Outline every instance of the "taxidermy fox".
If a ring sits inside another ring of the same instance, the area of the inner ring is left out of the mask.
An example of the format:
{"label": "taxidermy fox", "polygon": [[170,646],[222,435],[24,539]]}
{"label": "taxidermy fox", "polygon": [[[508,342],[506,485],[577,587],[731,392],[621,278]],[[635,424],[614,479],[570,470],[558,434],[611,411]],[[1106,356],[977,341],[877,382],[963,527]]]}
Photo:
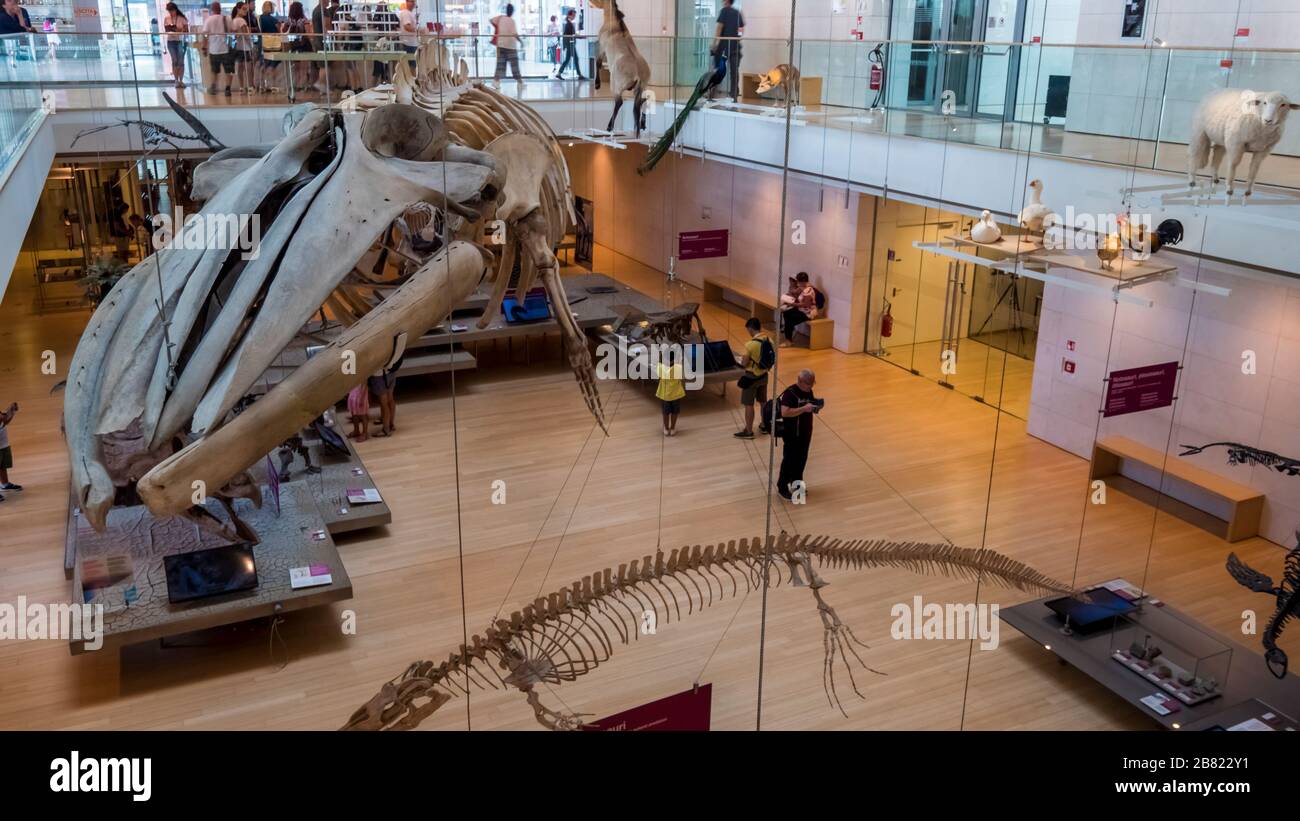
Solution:
{"label": "taxidermy fox", "polygon": [[764,74],[760,75],[756,91],[760,96],[777,87],[782,88],[786,99],[793,93],[793,100],[796,105],[800,105],[800,73],[798,69],[787,64],[780,64]]}

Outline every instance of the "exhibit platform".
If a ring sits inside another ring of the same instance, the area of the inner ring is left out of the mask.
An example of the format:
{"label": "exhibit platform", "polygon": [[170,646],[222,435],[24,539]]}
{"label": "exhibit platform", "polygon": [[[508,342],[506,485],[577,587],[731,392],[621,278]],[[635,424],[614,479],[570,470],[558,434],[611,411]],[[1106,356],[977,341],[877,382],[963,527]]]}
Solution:
{"label": "exhibit platform", "polygon": [[[77,533],[77,560],[73,580],[73,603],[103,604],[103,650],[323,605],[352,598],[352,583],[309,489],[300,482],[281,485],[278,506],[270,487],[262,487],[264,502],[260,509],[244,498],[234,502],[240,517],[259,534],[260,544],[253,545],[257,582],[253,589],[181,603],[171,603],[163,558],[226,545],[228,541],[182,517],[156,518],[142,506],[112,509],[105,532],[96,532],[80,518]],[[296,568],[324,569],[331,581],[326,585],[293,588],[289,571]],[[209,499],[207,509],[224,522],[225,512],[216,500]],[[86,651],[84,639],[69,642],[73,655]]]}
{"label": "exhibit platform", "polygon": [[[1048,597],[1001,609],[999,618],[1132,705],[1163,728],[1177,730],[1260,729],[1295,730],[1300,714],[1300,677],[1289,673],[1280,680],[1269,672],[1260,654],[1215,632],[1157,598],[1144,596],[1133,600],[1141,606],[1091,630],[1064,630],[1065,623],[1047,604],[1058,597]],[[1215,681],[1206,698],[1190,698],[1178,684],[1161,675],[1158,666],[1179,667]],[[1139,672],[1127,657],[1133,644],[1157,646],[1163,651]]]}

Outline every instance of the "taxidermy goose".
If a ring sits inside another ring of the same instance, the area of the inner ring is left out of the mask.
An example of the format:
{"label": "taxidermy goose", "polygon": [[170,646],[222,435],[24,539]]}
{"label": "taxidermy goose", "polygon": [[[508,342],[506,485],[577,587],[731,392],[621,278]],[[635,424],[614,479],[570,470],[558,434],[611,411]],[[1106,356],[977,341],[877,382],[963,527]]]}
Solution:
{"label": "taxidermy goose", "polygon": [[1113,261],[1120,256],[1123,250],[1123,243],[1118,233],[1111,233],[1102,237],[1098,240],[1097,253],[1102,269],[1109,271],[1114,270],[1112,266]]}
{"label": "taxidermy goose", "polygon": [[1018,218],[1019,223],[1022,228],[1032,232],[1042,232],[1044,228],[1044,219],[1052,212],[1041,201],[1043,186],[1041,180],[1035,179],[1027,184],[1031,192],[1029,201],[1021,211]]}
{"label": "taxidermy goose", "polygon": [[971,239],[975,242],[984,244],[995,243],[1001,238],[1001,232],[999,227],[993,219],[989,210],[983,210],[981,219],[973,224],[970,230]]}

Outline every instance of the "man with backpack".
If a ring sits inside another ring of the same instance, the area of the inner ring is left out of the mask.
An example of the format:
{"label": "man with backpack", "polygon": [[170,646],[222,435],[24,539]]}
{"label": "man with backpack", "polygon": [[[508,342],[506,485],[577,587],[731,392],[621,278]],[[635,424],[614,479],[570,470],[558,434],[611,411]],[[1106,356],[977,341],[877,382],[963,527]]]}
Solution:
{"label": "man with backpack", "polygon": [[788,387],[779,397],[780,432],[783,453],[777,483],[777,492],[786,501],[795,501],[794,493],[803,490],[803,473],[807,463],[813,430],[813,417],[824,407],[824,401],[814,396],[813,389],[816,381],[814,372],[809,369],[799,371],[796,383]]}
{"label": "man with backpack", "polygon": [[[735,433],[735,437],[743,439],[754,439],[753,427],[755,412],[755,404],[763,405],[767,400],[768,373],[775,364],[776,352],[771,340],[763,333],[761,322],[757,317],[752,317],[746,321],[746,328],[752,338],[745,344],[745,352],[740,364],[746,373],[738,380],[737,386],[741,389],[741,403],[744,408],[745,428]],[[767,423],[765,419],[760,421],[760,431],[767,433]]]}

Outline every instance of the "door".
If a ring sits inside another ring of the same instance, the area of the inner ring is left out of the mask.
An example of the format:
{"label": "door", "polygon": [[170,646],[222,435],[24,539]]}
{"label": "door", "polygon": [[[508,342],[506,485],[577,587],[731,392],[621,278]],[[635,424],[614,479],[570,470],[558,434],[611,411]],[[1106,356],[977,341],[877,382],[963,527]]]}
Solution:
{"label": "door", "polygon": [[975,43],[1006,43],[1018,41],[1023,33],[1025,0],[907,0],[895,4],[891,26],[892,38],[915,41],[895,48],[891,57],[890,105],[927,109],[959,116],[976,116],[1004,119],[1013,107],[1018,56],[1009,45],[984,46]]}

